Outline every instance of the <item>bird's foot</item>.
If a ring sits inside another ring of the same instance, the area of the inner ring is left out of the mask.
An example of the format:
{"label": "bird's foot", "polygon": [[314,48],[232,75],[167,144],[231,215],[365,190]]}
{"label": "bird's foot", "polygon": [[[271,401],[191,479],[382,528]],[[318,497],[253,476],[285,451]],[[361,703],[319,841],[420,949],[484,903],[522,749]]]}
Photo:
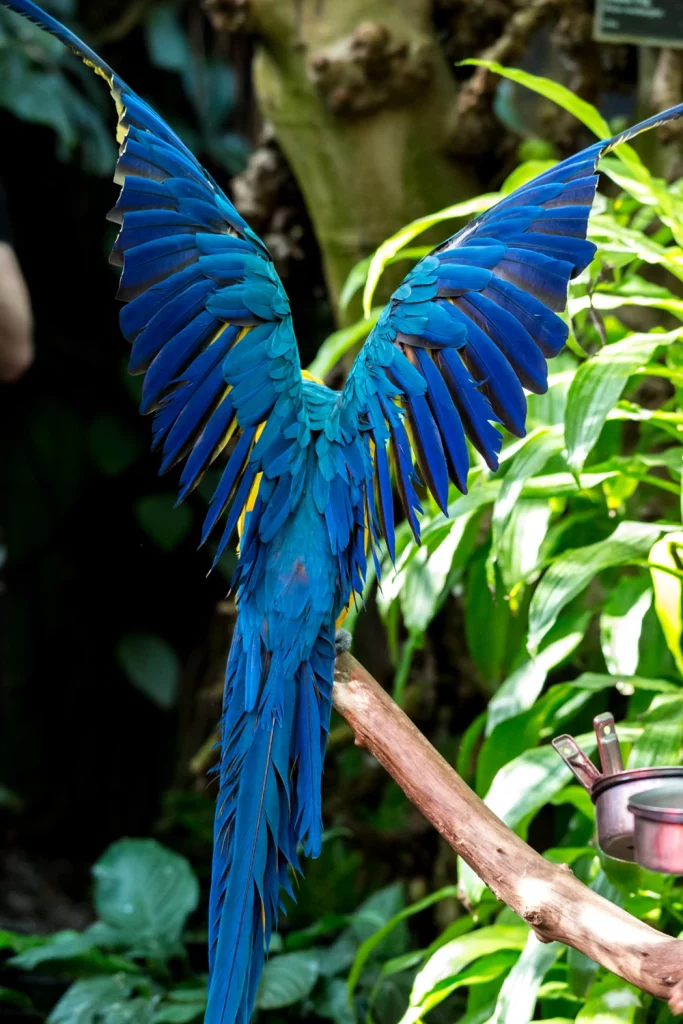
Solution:
{"label": "bird's foot", "polygon": [[344,629],[339,629],[336,631],[335,642],[336,656],[338,657],[342,654],[349,651],[352,645],[352,637],[351,633]]}

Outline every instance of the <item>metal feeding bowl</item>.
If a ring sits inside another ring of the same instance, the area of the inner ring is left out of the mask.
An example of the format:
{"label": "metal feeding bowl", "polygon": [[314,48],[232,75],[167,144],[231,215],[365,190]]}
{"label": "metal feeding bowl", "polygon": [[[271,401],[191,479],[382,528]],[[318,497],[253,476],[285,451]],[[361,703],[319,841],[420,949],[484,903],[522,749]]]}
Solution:
{"label": "metal feeding bowl", "polygon": [[596,809],[598,843],[603,853],[618,860],[636,862],[649,869],[670,874],[683,874],[683,767],[658,767],[624,770],[620,747],[612,714],[601,714],[594,721],[602,768],[601,773],[571,736],[566,735],[553,739],[553,745],[580,783],[589,793]]}

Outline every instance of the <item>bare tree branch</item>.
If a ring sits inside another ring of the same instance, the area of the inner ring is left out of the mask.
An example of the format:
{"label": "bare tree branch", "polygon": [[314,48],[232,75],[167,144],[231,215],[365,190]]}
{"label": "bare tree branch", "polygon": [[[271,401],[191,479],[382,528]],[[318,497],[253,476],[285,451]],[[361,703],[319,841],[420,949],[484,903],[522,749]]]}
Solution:
{"label": "bare tree branch", "polygon": [[354,731],[357,744],[366,746],[436,829],[498,896],[532,927],[542,942],[559,941],[578,949],[615,974],[658,998],[668,1000],[673,1013],[683,1012],[683,942],[660,933],[609,902],[578,881],[567,866],[549,863],[512,832],[468,787],[373,678],[349,653],[338,657],[334,690],[334,705]]}

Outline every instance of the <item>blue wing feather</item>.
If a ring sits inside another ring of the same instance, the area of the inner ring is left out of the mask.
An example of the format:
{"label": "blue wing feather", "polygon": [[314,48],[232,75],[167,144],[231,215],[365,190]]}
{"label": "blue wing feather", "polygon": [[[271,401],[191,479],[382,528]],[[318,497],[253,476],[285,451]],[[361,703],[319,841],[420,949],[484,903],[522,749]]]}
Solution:
{"label": "blue wing feather", "polygon": [[[610,139],[598,142],[526,183],[424,257],[408,274],[381,315],[352,367],[342,400],[351,415],[368,422],[375,449],[368,485],[390,552],[394,552],[393,519],[385,522],[388,467],[384,453],[391,453],[404,509],[414,531],[419,536],[415,513],[419,502],[413,485],[412,462],[401,418],[406,414],[411,425],[415,459],[424,480],[440,507],[445,508],[447,479],[465,491],[468,465],[465,443],[466,436],[491,467],[495,469],[502,439],[494,424],[501,423],[519,437],[525,432],[526,402],[523,388],[540,394],[547,388],[547,359],[557,354],[566,342],[568,328],[557,314],[565,309],[569,281],[588,266],[596,250],[585,234],[598,180],[596,170],[599,157],[643,130],[683,116],[683,103]],[[377,422],[376,395],[380,394],[385,423]],[[408,378],[403,368],[407,355],[415,372]]]}

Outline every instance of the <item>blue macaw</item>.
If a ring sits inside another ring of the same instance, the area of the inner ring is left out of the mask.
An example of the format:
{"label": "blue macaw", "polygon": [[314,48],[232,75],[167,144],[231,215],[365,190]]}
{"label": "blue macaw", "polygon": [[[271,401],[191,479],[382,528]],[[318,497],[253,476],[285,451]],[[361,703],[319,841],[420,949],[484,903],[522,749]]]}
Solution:
{"label": "blue macaw", "polygon": [[184,460],[178,499],[183,500],[232,439],[234,447],[212,498],[201,540],[222,523],[217,559],[241,520],[241,540],[235,581],[239,614],[226,670],[209,923],[210,984],[205,1024],[246,1024],[252,1010],[270,936],[300,853],[317,857],[321,846],[321,775],[330,719],[337,619],[363,586],[368,549],[376,560],[381,540],[394,557],[393,469],[406,516],[419,541],[418,474],[445,514],[449,481],[465,492],[469,465],[466,437],[495,471],[502,438],[495,424],[524,436],[527,391],[543,393],[547,386],[547,359],[563,349],[568,328],[557,314],[565,309],[569,280],[589,266],[596,248],[585,238],[600,157],[624,140],[683,114],[682,104],[571,157],[515,191],[422,259],[395,291],[359,354],[341,391],[331,390],[302,371],[287,297],[267,249],[177,135],[88,46],[29,0],[1,0],[60,39],[108,83],[118,111],[119,157],[115,179],[123,188],[110,218],[121,226],[111,260],[120,267],[121,330],[132,346],[130,372],[145,373],[141,413],[153,413],[153,448],[161,450],[161,472]]}

